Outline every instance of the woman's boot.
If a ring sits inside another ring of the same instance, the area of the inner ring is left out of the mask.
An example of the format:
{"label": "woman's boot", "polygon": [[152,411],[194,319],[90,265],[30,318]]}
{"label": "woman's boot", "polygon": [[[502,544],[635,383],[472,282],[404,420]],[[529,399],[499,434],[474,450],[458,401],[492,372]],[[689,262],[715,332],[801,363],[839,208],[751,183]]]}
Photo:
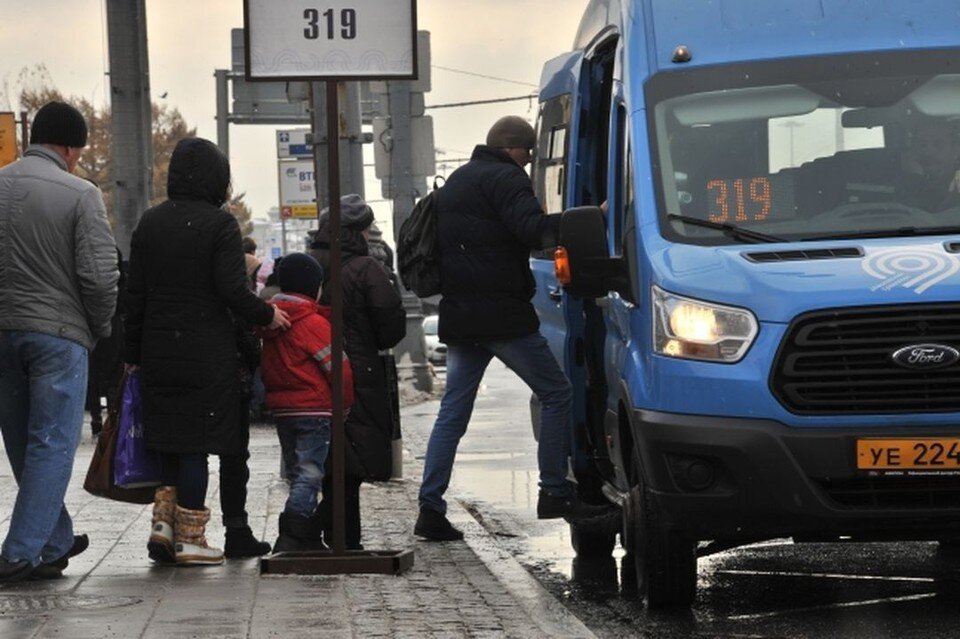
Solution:
{"label": "woman's boot", "polygon": [[147,546],[150,559],[158,563],[175,563],[174,532],[176,501],[176,486],[161,486],[156,489],[153,511],[151,534]]}
{"label": "woman's boot", "polygon": [[215,565],[223,563],[223,554],[222,550],[208,546],[205,536],[205,529],[210,517],[210,511],[206,507],[202,510],[190,510],[177,505],[176,510],[175,543],[175,556],[177,565]]}

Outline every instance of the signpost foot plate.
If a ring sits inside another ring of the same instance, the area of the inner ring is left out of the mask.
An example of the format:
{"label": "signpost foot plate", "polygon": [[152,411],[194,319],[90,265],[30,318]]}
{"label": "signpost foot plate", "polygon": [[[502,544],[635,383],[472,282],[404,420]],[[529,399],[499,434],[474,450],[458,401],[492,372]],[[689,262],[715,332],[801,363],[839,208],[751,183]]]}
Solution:
{"label": "signpost foot plate", "polygon": [[413,567],[414,561],[414,550],[405,550],[349,550],[339,553],[332,550],[320,551],[293,551],[274,553],[260,559],[260,574],[297,574],[301,575],[346,574],[390,574],[399,575]]}

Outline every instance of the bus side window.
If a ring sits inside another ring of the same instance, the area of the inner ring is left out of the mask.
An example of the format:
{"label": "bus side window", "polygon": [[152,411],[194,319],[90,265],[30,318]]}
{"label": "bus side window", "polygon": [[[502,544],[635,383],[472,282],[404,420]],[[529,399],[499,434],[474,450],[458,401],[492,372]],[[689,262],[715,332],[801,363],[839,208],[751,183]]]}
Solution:
{"label": "bus side window", "polygon": [[[571,113],[571,95],[563,95],[543,103],[541,110],[538,129],[538,141],[531,171],[535,194],[545,212],[549,214],[564,212],[566,198],[566,163],[569,147],[568,135]],[[554,250],[552,247],[541,251],[532,251],[532,258],[553,260]]]}

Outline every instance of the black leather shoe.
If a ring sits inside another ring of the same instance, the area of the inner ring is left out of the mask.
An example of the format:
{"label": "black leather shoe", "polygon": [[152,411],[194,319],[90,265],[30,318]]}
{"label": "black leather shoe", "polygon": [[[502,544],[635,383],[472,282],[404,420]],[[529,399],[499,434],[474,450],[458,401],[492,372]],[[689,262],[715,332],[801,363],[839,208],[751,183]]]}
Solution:
{"label": "black leather shoe", "polygon": [[612,509],[612,505],[595,505],[583,503],[575,494],[559,495],[553,495],[540,491],[537,506],[537,513],[538,519],[552,519],[563,518],[577,520],[590,519],[602,516]]}
{"label": "black leather shoe", "polygon": [[28,577],[29,581],[48,580],[53,580],[63,577],[63,569],[56,566],[51,563],[42,563],[35,567]]}
{"label": "black leather shoe", "polygon": [[225,536],[224,555],[228,558],[244,558],[261,556],[267,554],[271,551],[271,546],[269,543],[257,540],[254,536],[249,526],[242,526],[244,527],[227,528]]}
{"label": "black leather shoe", "polygon": [[0,556],[0,583],[12,583],[21,581],[28,577],[34,569],[29,561],[25,561],[11,562]]}
{"label": "black leather shoe", "polygon": [[73,557],[82,553],[89,547],[89,538],[87,534],[73,536],[74,542],[72,546],[65,555],[57,559],[41,565],[52,566],[58,569],[62,572],[68,565],[68,560]]}
{"label": "black leather shoe", "polygon": [[443,514],[427,508],[421,508],[414,529],[414,534],[425,539],[433,541],[452,541],[461,540],[465,537],[462,532],[453,526]]}
{"label": "black leather shoe", "polygon": [[29,576],[29,580],[47,580],[56,579],[62,577],[63,570],[67,568],[69,559],[85,551],[89,545],[89,538],[86,534],[73,536],[74,542],[71,548],[61,557],[50,562],[42,563],[36,567],[34,569]]}

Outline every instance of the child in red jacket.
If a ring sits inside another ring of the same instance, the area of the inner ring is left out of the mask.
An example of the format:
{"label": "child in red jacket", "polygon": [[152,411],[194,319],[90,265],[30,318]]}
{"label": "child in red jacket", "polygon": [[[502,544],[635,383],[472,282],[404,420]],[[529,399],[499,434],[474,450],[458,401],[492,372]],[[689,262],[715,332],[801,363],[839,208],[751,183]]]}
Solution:
{"label": "child in red jacket", "polygon": [[[331,436],[332,400],[332,358],[330,308],[318,305],[324,270],[312,256],[294,252],[280,262],[278,277],[281,292],[270,301],[287,313],[292,326],[285,331],[265,331],[261,366],[267,405],[274,414],[283,457],[290,481],[289,495],[279,521],[279,534],[273,552],[323,549],[321,521],[315,513]],[[344,409],[353,404],[353,382],[350,364],[344,355],[343,367]]]}

